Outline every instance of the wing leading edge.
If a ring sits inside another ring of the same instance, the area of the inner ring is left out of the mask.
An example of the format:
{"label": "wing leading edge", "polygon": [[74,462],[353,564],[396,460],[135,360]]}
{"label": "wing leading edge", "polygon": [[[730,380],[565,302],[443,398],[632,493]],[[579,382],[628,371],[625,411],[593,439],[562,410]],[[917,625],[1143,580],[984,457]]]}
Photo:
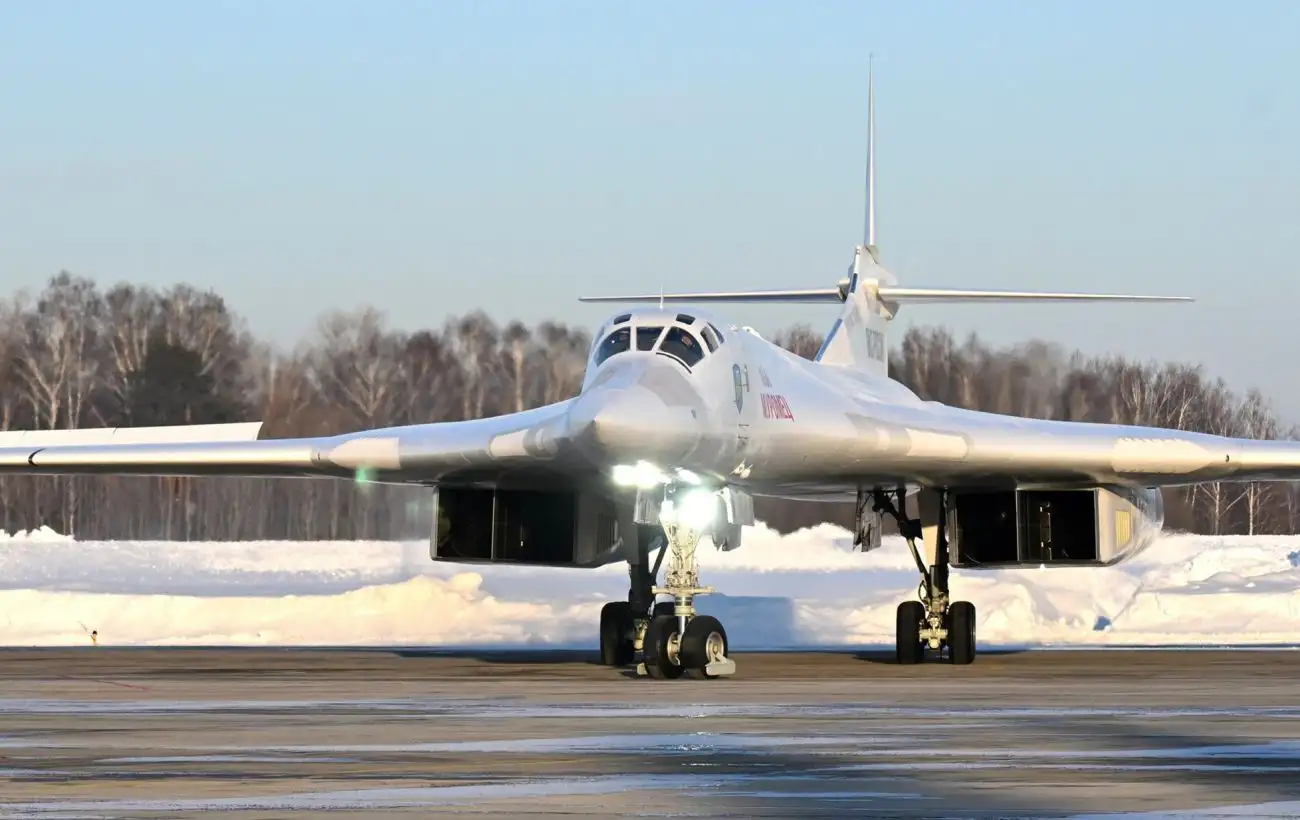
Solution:
{"label": "wing leading edge", "polygon": [[1028,419],[952,408],[936,403],[908,406],[875,405],[868,413],[849,417],[859,444],[852,449],[874,470],[935,485],[964,486],[1022,484],[1045,482],[1095,486],[1115,483],[1145,486],[1172,486],[1213,481],[1300,480],[1300,442],[1244,439],[1160,428]]}
{"label": "wing leading edge", "polygon": [[123,437],[132,443],[97,443],[110,437],[84,437],[96,443],[54,443],[38,438],[28,445],[0,439],[0,474],[104,474],[174,476],[226,475],[231,476],[325,476],[344,477],[362,475],[376,481],[430,481],[457,472],[546,465],[566,458],[563,436],[565,402],[536,410],[489,419],[380,429],[336,436],[261,440],[163,440]]}

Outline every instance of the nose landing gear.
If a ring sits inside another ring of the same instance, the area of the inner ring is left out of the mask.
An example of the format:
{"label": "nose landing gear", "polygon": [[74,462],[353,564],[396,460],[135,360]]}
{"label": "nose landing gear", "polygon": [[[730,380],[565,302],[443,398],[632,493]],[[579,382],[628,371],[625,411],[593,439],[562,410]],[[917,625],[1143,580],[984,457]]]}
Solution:
{"label": "nose landing gear", "polygon": [[[722,503],[717,493],[696,487],[683,488],[665,487],[664,500],[658,516],[665,544],[653,568],[647,571],[648,546],[640,563],[630,565],[632,585],[628,603],[607,603],[601,614],[601,645],[603,662],[612,666],[625,666],[637,661],[638,674],[655,679],[674,679],[686,676],[708,679],[734,675],[737,665],[729,656],[727,631],[715,617],[695,613],[694,597],[714,592],[713,588],[700,585],[696,552],[700,539],[721,523],[714,519]],[[653,582],[666,555],[668,560],[663,586],[656,586]],[[672,600],[652,603],[658,595],[671,596]]]}
{"label": "nose landing gear", "polygon": [[[694,517],[689,506],[677,509],[671,498],[665,502],[661,520],[668,542],[669,559],[664,585],[653,589],[653,594],[673,596],[672,612],[656,615],[647,630],[644,651],[644,662],[639,668],[652,678],[676,678],[687,672],[702,679],[734,675],[735,663],[727,655],[728,648],[727,635],[721,623],[715,617],[696,615],[694,607],[694,597],[714,592],[712,587],[700,587],[696,550],[705,528]],[[716,497],[709,493],[710,501],[716,505]]]}

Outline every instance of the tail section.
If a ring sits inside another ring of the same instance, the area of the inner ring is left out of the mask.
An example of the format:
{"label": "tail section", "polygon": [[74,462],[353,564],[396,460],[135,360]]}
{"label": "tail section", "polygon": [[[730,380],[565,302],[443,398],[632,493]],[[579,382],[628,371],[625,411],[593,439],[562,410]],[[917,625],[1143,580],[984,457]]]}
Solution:
{"label": "tail section", "polygon": [[887,376],[887,329],[902,304],[970,303],[1105,302],[1157,302],[1192,301],[1191,297],[941,288],[900,287],[896,279],[879,264],[876,229],[874,78],[874,59],[869,62],[867,143],[866,196],[863,243],[857,247],[848,278],[841,280],[837,287],[770,291],[733,291],[617,296],[583,297],[579,301],[659,304],[724,302],[735,303],[842,303],[841,313],[827,334],[815,360],[825,365],[844,367],[875,375]]}
{"label": "tail section", "polygon": [[815,358],[819,363],[852,368],[859,371],[884,377],[888,375],[888,325],[894,314],[879,296],[880,289],[893,283],[893,276],[877,263],[871,245],[860,245],[855,251],[854,261],[844,293],[844,302],[840,316],[832,326]]}

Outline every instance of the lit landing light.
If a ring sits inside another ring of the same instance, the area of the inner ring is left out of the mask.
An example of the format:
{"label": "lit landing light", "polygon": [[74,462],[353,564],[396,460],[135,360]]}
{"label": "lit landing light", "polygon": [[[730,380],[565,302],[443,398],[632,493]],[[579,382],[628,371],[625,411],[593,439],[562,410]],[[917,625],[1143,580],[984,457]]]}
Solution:
{"label": "lit landing light", "polygon": [[692,471],[682,468],[677,468],[675,472],[679,481],[689,484],[698,486],[701,482],[699,476]]}
{"label": "lit landing light", "polygon": [[619,486],[633,487],[648,489],[668,483],[674,479],[686,484],[699,485],[701,481],[698,475],[692,471],[682,468],[676,468],[671,475],[647,461],[642,460],[632,465],[616,465],[612,471],[612,479]]}
{"label": "lit landing light", "polygon": [[718,512],[718,497],[714,492],[703,489],[697,489],[686,493],[679,501],[667,499],[663,502],[660,515],[662,521],[669,521],[684,525],[695,530],[702,530],[712,524]]}
{"label": "lit landing light", "polygon": [[643,460],[633,465],[616,465],[612,472],[614,482],[621,486],[649,489],[668,482],[669,477],[653,464]]}

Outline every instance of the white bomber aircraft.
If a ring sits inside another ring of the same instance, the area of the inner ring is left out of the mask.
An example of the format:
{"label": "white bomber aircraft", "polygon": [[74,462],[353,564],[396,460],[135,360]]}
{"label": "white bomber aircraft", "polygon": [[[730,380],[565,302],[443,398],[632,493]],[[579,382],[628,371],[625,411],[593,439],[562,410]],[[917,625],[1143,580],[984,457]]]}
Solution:
{"label": "white bomber aircraft", "polygon": [[[921,577],[918,598],[897,607],[897,661],[919,663],[929,654],[968,664],[976,653],[976,613],[971,603],[949,600],[949,568],[992,569],[1029,565],[1106,566],[1131,557],[1150,543],[1164,522],[1160,487],[1207,481],[1300,479],[1300,442],[1246,440],[1164,429],[1024,419],[965,410],[923,400],[887,376],[887,327],[903,304],[914,302],[1156,301],[1166,298],[1092,294],[972,291],[902,287],[878,262],[874,224],[874,116],[869,114],[866,231],[846,279],[827,289],[599,298],[651,305],[614,315],[596,334],[579,396],[538,409],[486,419],[369,430],[329,437],[257,441],[257,425],[149,431],[34,433],[0,438],[0,473],[321,476],[428,486],[435,499],[431,551],[434,560],[592,567],[627,560],[631,582],[628,600],[608,603],[601,612],[600,652],[608,665],[632,665],[653,678],[716,677],[735,673],[725,630],[715,618],[694,613],[694,597],[712,591],[700,583],[695,547],[706,534],[723,551],[740,547],[743,526],[753,524],[753,496],[857,501],[856,543],[864,550],[879,547],[881,516],[892,516],[909,545]],[[693,307],[667,309],[669,302],[838,302],[841,311],[814,360],[807,360]],[[665,554],[669,557],[663,584],[656,583]]]}

